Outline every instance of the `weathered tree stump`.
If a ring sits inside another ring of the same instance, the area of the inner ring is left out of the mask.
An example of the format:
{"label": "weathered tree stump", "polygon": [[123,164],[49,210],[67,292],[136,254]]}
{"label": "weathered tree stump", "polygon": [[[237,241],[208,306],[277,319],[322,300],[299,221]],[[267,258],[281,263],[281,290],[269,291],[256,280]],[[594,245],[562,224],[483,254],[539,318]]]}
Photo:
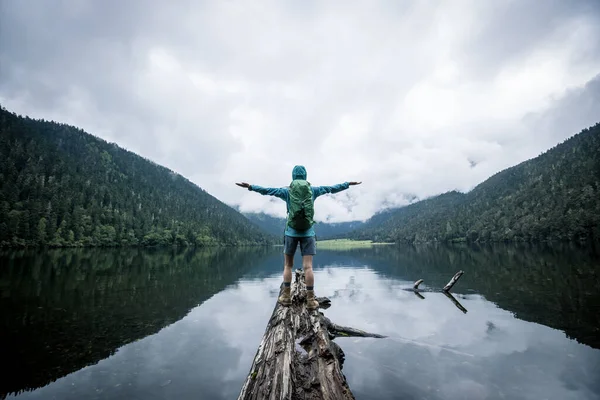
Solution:
{"label": "weathered tree stump", "polygon": [[[306,290],[304,274],[300,269],[295,272],[296,279],[292,284],[292,304],[287,307],[276,304],[249,372],[237,400],[256,399],[290,399],[355,399],[341,370],[344,362],[344,352],[332,339],[341,336],[353,336],[382,338],[386,336],[368,333],[357,329],[340,326],[333,323],[317,310],[308,311],[305,306]],[[319,297],[320,308],[329,308],[330,299]]]}

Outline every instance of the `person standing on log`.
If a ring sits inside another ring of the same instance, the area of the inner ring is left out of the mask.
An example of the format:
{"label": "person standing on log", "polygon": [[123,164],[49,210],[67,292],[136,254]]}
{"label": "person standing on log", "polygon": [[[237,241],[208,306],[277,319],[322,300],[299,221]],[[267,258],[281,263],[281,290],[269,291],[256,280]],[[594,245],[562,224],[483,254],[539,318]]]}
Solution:
{"label": "person standing on log", "polygon": [[293,260],[298,244],[300,248],[307,289],[307,308],[314,311],[319,305],[315,298],[314,291],[314,276],[312,268],[313,257],[316,253],[316,234],[314,230],[314,202],[317,197],[330,193],[336,193],[347,189],[351,186],[360,184],[362,182],[346,182],[331,186],[311,186],[307,180],[307,173],[305,167],[297,164],[292,170],[292,181],[289,187],[279,188],[267,188],[242,182],[235,185],[263,194],[278,197],[286,202],[287,219],[284,234],[284,257],[283,290],[278,299],[279,303],[286,306],[291,305],[291,287]]}

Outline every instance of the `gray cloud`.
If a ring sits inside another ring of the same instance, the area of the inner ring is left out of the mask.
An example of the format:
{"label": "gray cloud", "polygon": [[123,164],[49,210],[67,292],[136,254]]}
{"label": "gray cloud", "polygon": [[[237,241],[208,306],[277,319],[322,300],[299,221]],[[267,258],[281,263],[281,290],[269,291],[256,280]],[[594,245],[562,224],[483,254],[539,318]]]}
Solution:
{"label": "gray cloud", "polygon": [[452,189],[467,190],[497,171],[534,156],[598,120],[597,76],[600,72],[600,9],[595,1],[504,2],[495,4],[473,1],[459,4],[446,2],[283,2],[271,0],[250,3],[226,2],[72,1],[66,0],[16,2],[0,1],[0,104],[22,114],[71,123],[173,169],[230,204],[240,204],[244,210],[264,210],[282,216],[284,203],[241,191],[232,184],[240,179],[267,186],[283,186],[289,182],[292,165],[305,163],[314,184],[331,184],[349,180],[364,180],[364,185],[319,201],[319,219],[335,221],[366,218],[383,206],[407,204],[413,196],[421,198]]}
{"label": "gray cloud", "polygon": [[[465,66],[471,74],[476,75],[481,74],[486,77],[497,72],[506,64],[523,58],[543,44],[557,40],[562,36],[575,33],[582,22],[590,22],[597,21],[600,10],[600,6],[598,2],[578,0],[568,2],[557,0],[545,1],[543,4],[534,0],[523,0],[523,1],[495,3],[492,7],[486,7],[486,14],[488,18],[484,19],[478,30],[474,31],[464,50],[467,60]],[[589,46],[588,50],[593,50],[593,46]]]}
{"label": "gray cloud", "polygon": [[532,129],[540,133],[537,138],[544,141],[543,146],[548,148],[557,144],[573,134],[578,133],[582,127],[583,122],[585,128],[595,123],[600,122],[600,74],[581,88],[570,89],[565,96],[553,102],[551,106],[544,112],[527,115],[523,118],[524,123]]}

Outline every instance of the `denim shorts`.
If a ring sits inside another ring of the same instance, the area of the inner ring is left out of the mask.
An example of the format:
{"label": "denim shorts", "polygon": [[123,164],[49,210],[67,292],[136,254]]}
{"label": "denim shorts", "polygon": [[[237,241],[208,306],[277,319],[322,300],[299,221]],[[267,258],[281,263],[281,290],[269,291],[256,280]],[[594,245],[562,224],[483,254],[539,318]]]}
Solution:
{"label": "denim shorts", "polygon": [[315,236],[307,237],[293,237],[284,235],[284,254],[292,256],[294,255],[299,243],[302,256],[309,255],[316,255],[316,240]]}

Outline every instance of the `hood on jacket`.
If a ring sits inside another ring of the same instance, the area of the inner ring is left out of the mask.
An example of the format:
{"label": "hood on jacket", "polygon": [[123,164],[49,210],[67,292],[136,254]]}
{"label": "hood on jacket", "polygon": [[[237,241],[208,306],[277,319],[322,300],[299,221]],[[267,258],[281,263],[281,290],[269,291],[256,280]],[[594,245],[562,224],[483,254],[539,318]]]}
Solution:
{"label": "hood on jacket", "polygon": [[295,180],[297,179],[306,180],[307,176],[307,173],[305,167],[301,165],[297,165],[293,168],[292,175],[292,179]]}

